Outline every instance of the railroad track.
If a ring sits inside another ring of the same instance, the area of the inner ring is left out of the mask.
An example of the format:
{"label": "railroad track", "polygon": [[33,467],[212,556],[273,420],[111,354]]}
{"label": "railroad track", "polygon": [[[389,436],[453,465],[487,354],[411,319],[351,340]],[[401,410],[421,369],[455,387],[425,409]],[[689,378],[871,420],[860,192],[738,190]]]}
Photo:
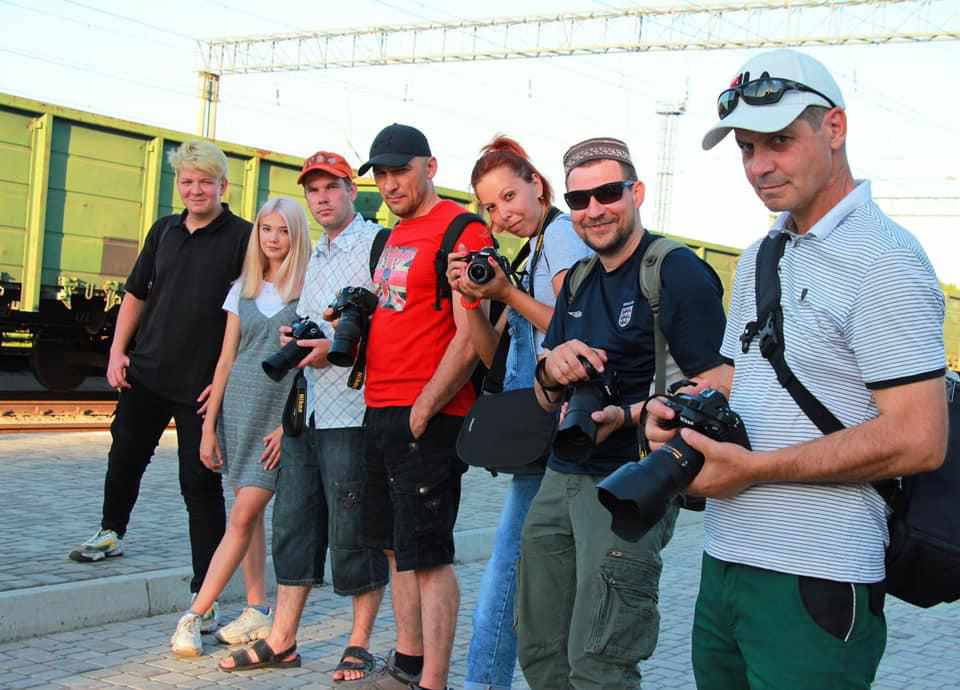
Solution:
{"label": "railroad track", "polygon": [[116,401],[107,399],[70,400],[48,399],[25,399],[21,400],[3,400],[0,404],[0,433],[23,433],[53,431],[92,431],[109,429]]}

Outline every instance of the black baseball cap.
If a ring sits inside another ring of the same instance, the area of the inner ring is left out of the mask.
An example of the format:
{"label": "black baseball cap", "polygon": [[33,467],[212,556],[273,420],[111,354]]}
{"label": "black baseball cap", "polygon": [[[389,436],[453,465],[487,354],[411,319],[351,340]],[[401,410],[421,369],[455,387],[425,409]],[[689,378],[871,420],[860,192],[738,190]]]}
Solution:
{"label": "black baseball cap", "polygon": [[424,134],[417,129],[411,126],[394,123],[381,130],[373,141],[370,150],[370,159],[358,168],[358,175],[364,175],[372,166],[399,167],[405,165],[414,157],[432,155],[428,142]]}

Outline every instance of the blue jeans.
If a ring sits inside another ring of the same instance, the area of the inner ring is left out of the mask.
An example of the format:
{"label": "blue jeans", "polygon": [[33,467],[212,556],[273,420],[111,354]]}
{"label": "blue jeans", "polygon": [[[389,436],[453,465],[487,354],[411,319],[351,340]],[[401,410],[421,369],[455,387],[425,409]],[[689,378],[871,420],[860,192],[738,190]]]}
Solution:
{"label": "blue jeans", "polygon": [[500,520],[492,553],[484,574],[473,618],[473,631],[469,649],[464,686],[464,690],[510,690],[517,656],[517,640],[513,625],[517,567],[520,551],[522,529],[528,511],[541,483],[542,475],[518,475],[512,479]]}

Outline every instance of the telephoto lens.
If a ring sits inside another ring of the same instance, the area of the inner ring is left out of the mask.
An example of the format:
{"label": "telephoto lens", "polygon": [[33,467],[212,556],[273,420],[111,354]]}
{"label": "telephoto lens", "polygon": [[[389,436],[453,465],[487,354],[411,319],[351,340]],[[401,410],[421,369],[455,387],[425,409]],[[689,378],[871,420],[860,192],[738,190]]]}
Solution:
{"label": "telephoto lens", "polygon": [[596,444],[597,426],[592,417],[592,413],[601,410],[609,404],[613,404],[619,400],[619,390],[614,376],[606,372],[602,375],[598,373],[586,358],[577,357],[587,371],[589,379],[573,384],[568,390],[566,412],[558,427],[554,442],[554,452],[558,459],[571,462],[587,462]]}
{"label": "telephoto lens", "polygon": [[378,304],[377,296],[364,288],[348,287],[341,290],[330,307],[339,319],[327,358],[331,365],[342,367],[352,367],[356,359],[361,341],[366,335],[370,317],[374,312]]}
{"label": "telephoto lens", "polygon": [[292,332],[292,340],[276,353],[262,362],[262,367],[265,373],[273,380],[278,382],[310,352],[311,348],[297,346],[297,340],[319,339],[325,337],[317,324],[306,318],[296,320],[291,324]]}
{"label": "telephoto lens", "polygon": [[[686,443],[678,433],[667,443],[638,462],[630,462],[620,467],[597,485],[599,500],[612,515],[612,530],[616,535],[629,541],[638,541],[664,516],[671,501],[676,500],[702,469],[705,457]],[[717,390],[706,389],[695,395],[680,394],[660,399],[675,411],[675,417],[660,424],[664,428],[689,427],[717,441],[735,443],[750,450],[750,444],[742,419],[729,407],[726,397]]]}

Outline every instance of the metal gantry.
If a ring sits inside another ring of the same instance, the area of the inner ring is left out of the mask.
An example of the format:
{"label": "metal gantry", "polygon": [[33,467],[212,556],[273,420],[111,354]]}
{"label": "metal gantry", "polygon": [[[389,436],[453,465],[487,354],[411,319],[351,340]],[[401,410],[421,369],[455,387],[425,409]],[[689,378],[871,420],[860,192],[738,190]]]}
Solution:
{"label": "metal gantry", "polygon": [[[213,39],[200,42],[202,60],[200,133],[214,137],[220,77],[224,75],[363,67],[631,53],[635,52],[767,48],[830,45],[871,45],[960,40],[960,16],[956,0],[746,0],[739,2],[688,2],[670,6],[630,7],[600,11],[418,23]],[[659,112],[663,120],[657,199],[660,229],[667,230],[672,173],[673,135],[682,108]]]}
{"label": "metal gantry", "polygon": [[[211,39],[200,43],[204,71],[219,75],[374,66],[661,51],[764,48],[811,45],[874,44],[960,39],[960,20],[955,16],[956,0],[757,0],[731,3],[690,3],[659,7],[634,7],[605,11],[434,22]],[[955,17],[952,26],[940,26],[936,23],[946,10]]]}

